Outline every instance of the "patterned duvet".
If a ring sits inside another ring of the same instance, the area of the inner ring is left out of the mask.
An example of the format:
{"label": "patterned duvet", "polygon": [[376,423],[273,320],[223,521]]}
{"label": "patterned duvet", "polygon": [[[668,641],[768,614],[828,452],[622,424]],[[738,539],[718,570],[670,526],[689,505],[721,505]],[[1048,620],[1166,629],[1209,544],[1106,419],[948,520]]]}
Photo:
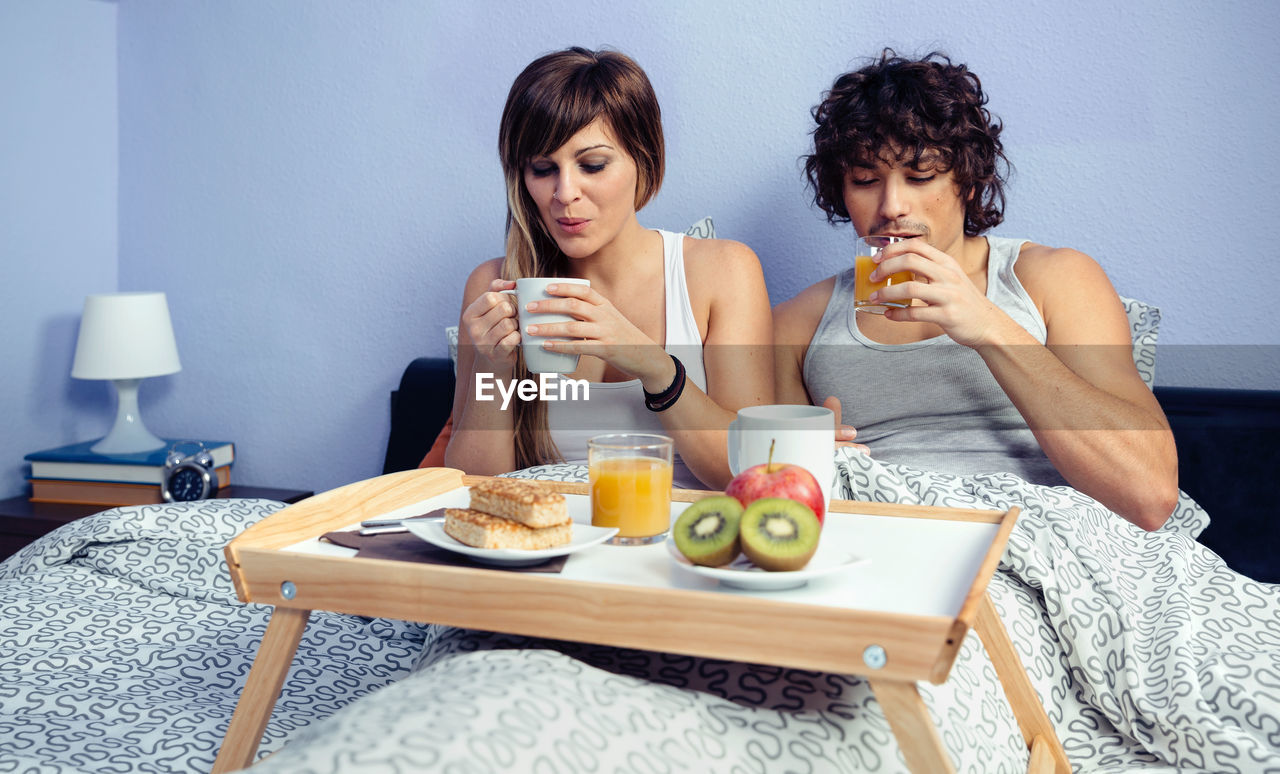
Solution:
{"label": "patterned duvet", "polygon": [[[901,756],[867,684],[853,677],[315,613],[261,749],[276,752],[253,769],[265,772],[804,772],[905,771]],[[1205,513],[1185,498],[1168,526],[1156,534],[1143,533],[1073,490],[1032,486],[1007,474],[961,478],[909,470],[848,453],[838,466],[846,498],[969,507],[1023,509],[990,592],[1077,772],[1280,772],[1280,588],[1238,576],[1192,538],[1208,524]],[[66,526],[0,566],[0,771],[208,771],[265,623],[265,610],[235,602],[219,550],[232,535],[281,506],[264,500],[120,509]],[[959,772],[1025,771],[1027,753],[985,652],[970,633],[946,685],[920,687]],[[583,478],[581,468],[560,466],[522,471],[524,477]]]}
{"label": "patterned duvet", "polygon": [[[0,564],[0,772],[209,772],[266,624],[270,609],[237,601],[222,555],[222,546],[243,529],[284,506],[269,500],[216,500],[202,503],[114,509],[70,524],[44,537]],[[351,701],[406,674],[421,652],[427,627],[314,612],[261,749],[269,751],[302,728],[328,716]]]}

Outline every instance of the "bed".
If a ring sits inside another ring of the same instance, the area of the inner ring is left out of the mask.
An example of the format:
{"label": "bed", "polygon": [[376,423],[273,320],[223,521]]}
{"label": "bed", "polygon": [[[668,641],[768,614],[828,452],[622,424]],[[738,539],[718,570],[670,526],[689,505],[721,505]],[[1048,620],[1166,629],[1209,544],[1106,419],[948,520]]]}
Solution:
{"label": "bed", "polygon": [[[1074,767],[1089,772],[1256,772],[1280,770],[1280,588],[1242,577],[1192,538],[1208,521],[1204,510],[1185,497],[1166,530],[1147,534],[1068,488],[1035,487],[1005,473],[961,478],[880,463],[848,451],[838,461],[845,494],[871,494],[867,499],[958,507],[1023,508],[989,592]],[[256,768],[266,772],[341,771],[354,760],[380,771],[582,771],[815,772],[904,771],[906,764],[866,682],[851,677],[441,627],[433,630],[412,675],[305,730]],[[975,635],[967,637],[947,683],[920,687],[958,772],[1027,771],[1028,755],[994,672]],[[583,481],[582,466],[557,465],[522,470],[517,477]]]}
{"label": "bed", "polygon": [[[860,679],[831,675],[315,612],[264,738],[256,771],[501,772],[653,771],[748,772],[903,771],[905,765],[871,693]],[[950,477],[847,455],[839,460],[843,494],[877,500],[990,508],[1018,505],[1023,511],[991,588],[992,597],[1076,770],[1110,772],[1280,772],[1280,587],[1236,570],[1196,537],[1210,535],[1246,550],[1264,538],[1254,523],[1275,529],[1267,477],[1242,478],[1222,495],[1257,500],[1257,512],[1183,499],[1166,529],[1145,534],[1071,490],[1030,486],[1011,476]],[[0,772],[208,772],[267,621],[267,609],[237,602],[222,557],[226,541],[284,505],[263,499],[113,509],[50,532],[0,566]],[[966,640],[948,683],[921,688],[959,772],[1026,771],[1027,753],[980,645]],[[1223,465],[1218,445],[1247,430],[1252,443],[1239,456],[1269,472],[1276,458],[1276,393],[1261,393],[1245,404],[1224,394],[1215,423],[1213,401],[1186,401],[1200,435],[1178,435],[1183,468],[1200,453]],[[410,364],[394,397],[386,466],[415,467],[438,427],[419,410],[452,390],[452,364],[443,359]],[[582,479],[583,469],[547,465],[515,474],[525,478]],[[1263,547],[1255,575],[1275,579],[1274,541]]]}
{"label": "bed", "polygon": [[[899,750],[865,683],[848,677],[316,612],[262,743],[260,771],[724,771],[903,771]],[[1185,500],[1167,531],[1143,533],[1071,491],[1033,487],[1003,474],[959,479],[879,464],[852,454],[840,462],[842,481],[881,500],[1000,508],[1017,503],[1023,511],[989,591],[1077,771],[1280,771],[1280,588],[1238,574],[1190,537],[1207,522],[1204,510]],[[236,603],[222,563],[221,546],[244,527],[283,507],[278,502],[245,500],[115,509],[67,526],[0,564],[0,604],[5,652],[0,662],[0,771],[209,771],[265,624],[266,610]],[[1025,771],[1027,756],[989,660],[973,636],[966,640],[947,684],[921,688],[959,772]],[[581,479],[582,470],[552,465],[520,472],[530,478]]]}

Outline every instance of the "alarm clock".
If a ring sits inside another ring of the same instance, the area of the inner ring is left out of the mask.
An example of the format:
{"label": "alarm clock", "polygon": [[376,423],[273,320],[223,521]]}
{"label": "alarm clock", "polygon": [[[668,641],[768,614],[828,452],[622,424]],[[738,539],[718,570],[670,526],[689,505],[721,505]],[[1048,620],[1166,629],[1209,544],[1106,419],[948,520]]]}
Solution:
{"label": "alarm clock", "polygon": [[[161,493],[165,502],[187,502],[210,498],[218,488],[217,476],[212,456],[202,443],[197,441],[179,441],[172,446],[167,454],[162,473]],[[199,450],[188,454],[180,450],[185,446],[189,452],[191,446],[198,446]]]}

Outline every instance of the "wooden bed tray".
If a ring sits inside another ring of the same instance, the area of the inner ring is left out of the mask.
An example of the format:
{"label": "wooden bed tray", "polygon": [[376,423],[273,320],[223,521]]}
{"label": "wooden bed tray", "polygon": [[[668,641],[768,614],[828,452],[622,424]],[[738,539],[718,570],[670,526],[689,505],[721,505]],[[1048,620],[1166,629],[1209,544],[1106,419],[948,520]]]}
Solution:
{"label": "wooden bed tray", "polygon": [[[1017,507],[1005,512],[832,500],[824,531],[859,528],[876,571],[904,576],[851,575],[850,592],[826,582],[823,592],[731,592],[687,586],[658,572],[610,578],[619,556],[645,557],[652,567],[661,545],[637,548],[606,546],[572,556],[561,575],[324,555],[297,550],[320,535],[455,492],[479,479],[451,469],[435,468],[395,473],[341,487],[293,504],[246,530],[224,549],[239,600],[276,607],[212,771],[223,772],[250,766],[312,609],[397,619],[863,676],[868,679],[913,772],[950,772],[954,770],[915,684],[919,681],[945,682],[968,629],[976,629],[995,667],[1030,752],[1028,772],[1071,772],[1064,752],[986,591],[1017,517]],[[900,593],[891,587],[903,577],[927,578],[951,560],[953,577],[968,577],[967,584]],[[586,483],[540,482],[568,495],[587,496]],[[760,632],[783,631],[805,648],[782,647]],[[697,500],[708,492],[676,489],[671,497],[676,504]],[[619,552],[605,561],[573,563],[596,550]],[[573,578],[570,567],[585,567]]]}

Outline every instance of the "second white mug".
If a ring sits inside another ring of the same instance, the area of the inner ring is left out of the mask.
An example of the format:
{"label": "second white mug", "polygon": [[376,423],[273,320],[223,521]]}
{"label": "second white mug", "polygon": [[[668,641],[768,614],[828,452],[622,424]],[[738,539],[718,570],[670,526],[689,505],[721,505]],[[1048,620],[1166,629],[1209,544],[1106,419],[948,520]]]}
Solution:
{"label": "second white mug", "polygon": [[798,465],[813,474],[824,494],[824,506],[829,506],[831,489],[835,476],[835,424],[834,413],[829,409],[817,406],[780,404],[754,406],[740,409],[728,429],[728,459],[731,472],[736,475],[750,467],[767,462],[773,445],[772,462]]}

